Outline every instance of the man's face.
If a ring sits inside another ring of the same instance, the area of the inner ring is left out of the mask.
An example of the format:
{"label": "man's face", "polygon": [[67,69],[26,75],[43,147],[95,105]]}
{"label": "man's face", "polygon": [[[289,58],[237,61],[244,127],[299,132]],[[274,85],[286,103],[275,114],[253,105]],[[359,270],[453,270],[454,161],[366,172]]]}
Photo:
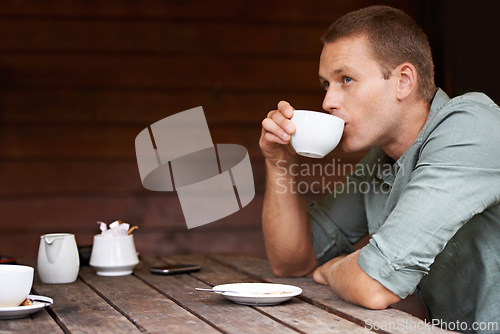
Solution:
{"label": "man's face", "polygon": [[398,122],[395,92],[396,82],[392,76],[388,80],[384,79],[379,66],[370,53],[368,42],[365,37],[356,37],[352,38],[344,38],[337,41],[325,44],[320,59],[319,74],[320,80],[326,91],[323,103],[323,108],[330,113],[341,118],[345,121],[345,126],[341,144],[344,151],[349,152],[365,150],[375,147],[383,147],[395,141],[395,134]]}

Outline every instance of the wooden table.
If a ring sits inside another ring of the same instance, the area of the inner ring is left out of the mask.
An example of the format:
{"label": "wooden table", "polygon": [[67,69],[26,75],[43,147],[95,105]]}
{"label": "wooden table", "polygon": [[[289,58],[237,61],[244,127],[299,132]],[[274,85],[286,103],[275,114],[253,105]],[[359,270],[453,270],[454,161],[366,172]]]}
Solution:
{"label": "wooden table", "polygon": [[[241,255],[221,254],[217,255],[187,255],[158,258],[142,258],[133,275],[114,277],[97,276],[92,268],[83,267],[76,283],[56,285],[43,284],[36,277],[33,289],[35,294],[53,298],[53,305],[22,319],[0,320],[0,333],[20,332],[28,333],[233,333],[368,333],[373,331],[381,333],[419,333],[426,332],[439,333],[443,331],[404,312],[393,309],[375,311],[352,305],[336,297],[327,286],[318,285],[310,278],[277,278],[273,275],[267,260]],[[235,282],[269,282],[289,284],[301,287],[304,291],[301,295],[276,306],[248,306],[236,304],[215,293],[194,291],[194,287],[211,287],[215,285]],[[177,262],[197,263],[202,265],[202,269],[195,273],[166,276],[154,275],[148,272],[149,266]]]}

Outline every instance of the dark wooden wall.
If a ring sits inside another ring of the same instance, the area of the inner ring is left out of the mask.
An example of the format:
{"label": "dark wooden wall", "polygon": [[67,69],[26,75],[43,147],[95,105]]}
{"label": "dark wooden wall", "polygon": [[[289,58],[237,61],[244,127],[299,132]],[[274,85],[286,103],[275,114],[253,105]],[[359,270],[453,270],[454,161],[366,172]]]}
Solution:
{"label": "dark wooden wall", "polygon": [[[260,219],[264,181],[263,161],[258,146],[261,119],[283,98],[300,108],[320,109],[323,93],[318,85],[317,68],[321,45],[319,38],[332,21],[348,11],[381,2],[366,0],[336,1],[270,1],[265,4],[253,1],[152,0],[106,1],[37,1],[19,0],[0,2],[0,254],[27,258],[36,256],[40,234],[56,232],[70,232],[75,234],[79,245],[91,245],[93,235],[99,231],[96,221],[124,220],[141,227],[135,234],[138,251],[144,254],[238,251],[260,256],[265,255]],[[134,141],[140,131],[155,121],[196,106],[203,106],[214,143],[240,143],[250,151],[256,187],[256,198],[244,209],[219,221],[191,230],[187,230],[176,194],[151,192],[142,188],[136,163]],[[421,17],[422,6],[415,2],[383,1],[404,9],[411,15]],[[361,155],[346,156],[338,150],[324,161],[351,164]],[[307,200],[314,198],[313,193],[306,193]],[[343,175],[335,175],[334,180],[341,180]]]}

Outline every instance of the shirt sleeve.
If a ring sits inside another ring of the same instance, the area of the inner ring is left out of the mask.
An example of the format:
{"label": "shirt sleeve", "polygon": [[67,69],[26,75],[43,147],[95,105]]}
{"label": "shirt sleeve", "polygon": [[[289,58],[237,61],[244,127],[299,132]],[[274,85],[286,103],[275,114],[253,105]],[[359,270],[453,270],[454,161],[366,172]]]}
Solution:
{"label": "shirt sleeve", "polygon": [[[352,244],[358,241],[368,233],[368,226],[363,192],[359,190],[360,184],[365,181],[365,177],[354,172],[353,175],[348,176],[347,182],[336,187],[324,200],[319,203],[314,202],[309,205],[308,212],[310,217],[312,233],[312,239],[317,261],[319,266],[339,255],[343,253],[350,253],[354,251]],[[369,164],[380,155],[378,151],[374,151],[369,153],[358,165]]]}
{"label": "shirt sleeve", "polygon": [[365,272],[400,297],[404,298],[413,292],[424,275],[428,273],[429,269],[435,258],[443,249],[456,232],[474,216],[500,202],[500,135],[498,129],[500,125],[500,112],[498,107],[484,106],[473,105],[462,100],[454,101],[453,111],[442,118],[422,144],[414,170],[400,170],[400,173],[408,173],[408,182],[394,208],[378,231],[373,235],[368,245],[361,250],[357,263]]}

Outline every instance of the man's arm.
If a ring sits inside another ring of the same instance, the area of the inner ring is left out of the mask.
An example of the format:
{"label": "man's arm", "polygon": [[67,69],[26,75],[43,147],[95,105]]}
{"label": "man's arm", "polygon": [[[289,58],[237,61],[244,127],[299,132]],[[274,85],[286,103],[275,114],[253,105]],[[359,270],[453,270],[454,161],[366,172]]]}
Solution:
{"label": "man's arm", "polygon": [[266,187],[263,209],[263,227],[268,257],[274,272],[278,276],[304,276],[310,273],[317,267],[311,234],[311,227],[308,214],[295,186],[294,178],[285,167],[274,166],[271,162],[266,161],[267,174]]}
{"label": "man's arm", "polygon": [[283,101],[278,104],[278,109],[270,112],[262,123],[262,132],[259,144],[266,161],[266,190],[263,209],[263,228],[268,257],[274,272],[278,276],[303,276],[313,271],[317,265],[311,238],[311,229],[308,215],[295,186],[294,177],[289,171],[295,160],[295,153],[291,147],[290,142],[291,136],[295,130],[293,124],[290,120],[294,110],[289,103]]}
{"label": "man's arm", "polygon": [[348,255],[342,255],[326,263],[322,266],[316,269],[313,275],[314,280],[321,284],[328,284],[335,293],[343,299],[354,304],[360,305],[370,309],[384,309],[402,299],[400,298],[364,272],[357,263],[360,250]]}

